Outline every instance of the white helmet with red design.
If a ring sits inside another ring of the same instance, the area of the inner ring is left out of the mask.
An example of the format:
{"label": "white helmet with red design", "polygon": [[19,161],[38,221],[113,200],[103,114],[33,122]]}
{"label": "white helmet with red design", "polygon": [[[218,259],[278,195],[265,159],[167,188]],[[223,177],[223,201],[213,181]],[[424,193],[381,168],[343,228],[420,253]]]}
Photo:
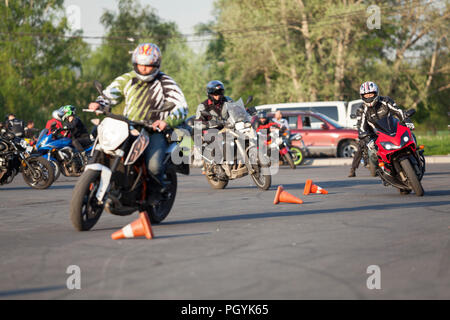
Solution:
{"label": "white helmet with red design", "polygon": [[[374,106],[378,101],[379,99],[379,92],[378,87],[374,82],[368,81],[362,84],[360,88],[360,93],[361,99],[362,99],[365,106],[370,107]],[[369,97],[365,98],[364,95],[369,93],[375,94],[371,97]]]}
{"label": "white helmet with red design", "polygon": [[[156,44],[150,43],[141,43],[134,51],[132,57],[132,62],[135,71],[139,79],[145,82],[149,82],[153,80],[159,72],[162,57],[160,50]],[[154,67],[151,73],[147,75],[140,74],[137,68],[138,63],[140,65],[152,66]]]}

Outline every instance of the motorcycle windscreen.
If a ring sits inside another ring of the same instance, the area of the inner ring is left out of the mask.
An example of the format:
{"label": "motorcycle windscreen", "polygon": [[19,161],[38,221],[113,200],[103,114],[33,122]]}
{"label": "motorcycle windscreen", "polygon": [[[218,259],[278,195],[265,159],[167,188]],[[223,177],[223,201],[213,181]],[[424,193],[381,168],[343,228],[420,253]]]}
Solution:
{"label": "motorcycle windscreen", "polygon": [[229,122],[233,125],[237,123],[238,122],[248,122],[252,121],[250,116],[245,109],[244,103],[243,102],[241,97],[238,101],[234,102],[227,102],[224,104],[224,108],[228,114],[229,118],[228,117]]}
{"label": "motorcycle windscreen", "polygon": [[42,129],[37,139],[36,147],[39,148],[39,147],[43,142],[44,139],[46,140],[49,140],[44,138],[46,138],[48,134],[48,130],[49,129],[45,128],[43,129]]}
{"label": "motorcycle windscreen", "polygon": [[149,138],[145,133],[141,133],[137,139],[134,142],[131,147],[127,157],[125,161],[124,165],[127,165],[135,163],[136,161],[144,151],[148,145],[149,143]]}
{"label": "motorcycle windscreen", "polygon": [[400,121],[396,118],[392,116],[389,116],[381,118],[375,124],[376,129],[380,131],[385,134],[392,136],[395,136],[397,132],[397,126],[399,122]]}

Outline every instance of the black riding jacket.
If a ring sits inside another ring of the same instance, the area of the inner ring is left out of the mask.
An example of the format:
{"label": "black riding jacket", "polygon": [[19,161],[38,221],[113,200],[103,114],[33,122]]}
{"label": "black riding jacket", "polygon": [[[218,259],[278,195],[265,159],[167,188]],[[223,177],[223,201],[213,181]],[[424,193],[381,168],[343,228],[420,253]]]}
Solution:
{"label": "black riding jacket", "polygon": [[71,132],[72,136],[72,139],[76,139],[89,137],[89,134],[85,126],[81,120],[77,117],[75,116],[72,122],[68,122],[68,121],[64,123],[66,128]]}
{"label": "black riding jacket", "polygon": [[358,128],[359,133],[364,132],[370,132],[372,136],[376,135],[374,130],[375,128],[375,123],[380,119],[385,117],[389,115],[393,115],[397,117],[400,121],[410,122],[402,109],[398,108],[396,104],[390,97],[386,97],[380,96],[378,102],[374,106],[370,107],[364,106],[363,112],[361,118]]}
{"label": "black riding jacket", "polygon": [[[225,117],[223,110],[224,103],[227,102],[232,101],[231,97],[224,96],[217,102],[215,102],[210,99],[208,99],[199,104],[197,108],[196,113],[195,120],[199,120],[206,124],[210,121],[213,120],[217,120]],[[207,112],[211,114],[209,116],[205,116],[201,114],[202,110]],[[211,112],[214,111],[213,113],[217,114],[219,116],[212,115]]]}
{"label": "black riding jacket", "polygon": [[8,120],[5,123],[5,127],[7,131],[14,133],[16,137],[23,137],[24,135],[24,130],[25,126],[24,121],[23,121],[19,119],[15,118],[16,119]]}

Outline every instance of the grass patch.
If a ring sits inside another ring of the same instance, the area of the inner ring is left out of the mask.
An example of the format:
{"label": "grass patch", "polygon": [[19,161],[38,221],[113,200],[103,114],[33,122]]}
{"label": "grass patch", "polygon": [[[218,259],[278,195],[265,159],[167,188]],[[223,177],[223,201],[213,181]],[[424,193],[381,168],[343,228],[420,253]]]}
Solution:
{"label": "grass patch", "polygon": [[450,131],[439,131],[435,136],[430,133],[426,133],[415,132],[417,140],[419,145],[425,145],[425,155],[450,155]]}

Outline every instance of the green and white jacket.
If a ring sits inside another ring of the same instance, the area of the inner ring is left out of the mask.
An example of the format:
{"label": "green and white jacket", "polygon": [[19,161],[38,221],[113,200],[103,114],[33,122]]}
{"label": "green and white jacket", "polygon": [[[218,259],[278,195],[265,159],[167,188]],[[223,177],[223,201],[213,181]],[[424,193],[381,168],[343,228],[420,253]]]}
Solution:
{"label": "green and white jacket", "polygon": [[[110,99],[110,103],[100,96],[96,100],[103,105],[116,105],[125,100],[125,106],[123,115],[132,120],[165,120],[169,126],[173,128],[179,125],[186,119],[188,112],[188,108],[186,100],[180,88],[172,78],[161,72],[156,77],[152,82],[143,82],[137,78],[135,71],[131,71],[116,78],[103,92],[106,97]],[[169,111],[162,113],[149,113],[150,110],[161,109],[165,108],[165,103],[173,103],[174,107]]]}

